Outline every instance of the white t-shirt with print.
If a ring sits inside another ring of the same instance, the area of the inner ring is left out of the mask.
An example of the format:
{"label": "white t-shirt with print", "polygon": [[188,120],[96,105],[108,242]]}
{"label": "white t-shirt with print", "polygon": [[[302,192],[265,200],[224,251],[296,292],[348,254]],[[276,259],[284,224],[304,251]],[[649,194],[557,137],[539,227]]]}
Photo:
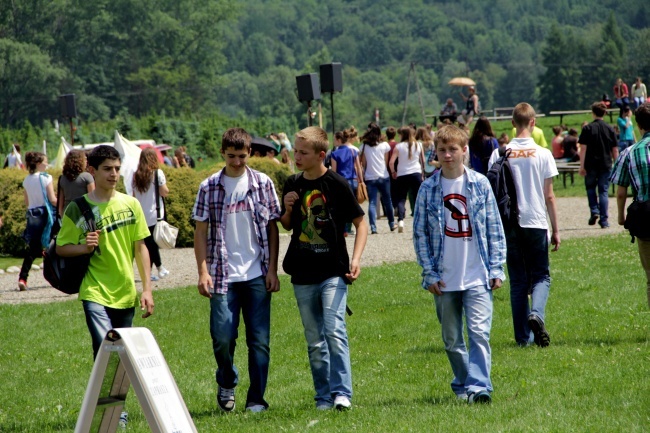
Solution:
{"label": "white t-shirt with print", "polygon": [[439,287],[443,291],[461,291],[482,285],[487,285],[489,281],[488,271],[482,261],[478,250],[479,245],[474,232],[468,209],[467,188],[467,178],[465,174],[455,179],[447,179],[440,176],[444,207],[444,219],[445,225],[443,243],[443,269],[441,277],[447,287]]}
{"label": "white t-shirt with print", "polygon": [[242,176],[235,178],[226,175],[222,177],[225,189],[224,204],[224,215],[226,219],[225,242],[228,258],[228,283],[234,282],[249,281],[262,275],[261,249],[256,235],[250,201],[246,199],[249,184],[247,171]]}
{"label": "white t-shirt with print", "polygon": [[420,162],[421,145],[418,141],[412,144],[412,149],[411,158],[409,158],[409,144],[405,142],[401,142],[396,145],[394,150],[398,152],[398,159],[397,176],[402,176],[414,173],[422,173],[422,168]]}
{"label": "white t-shirt with print", "polygon": [[[523,228],[531,228],[548,229],[547,211],[544,193],[544,180],[559,175],[555,161],[550,150],[539,146],[530,138],[514,138],[506,147],[512,150],[508,160],[511,167],[516,190],[519,215],[519,225]],[[488,164],[489,168],[495,163],[499,157],[498,148],[492,154]]]}
{"label": "white t-shirt with print", "polygon": [[363,144],[360,149],[366,161],[366,166],[364,174],[364,180],[376,180],[385,178],[389,176],[385,159],[385,155],[390,151],[390,145],[386,142],[382,142],[374,146]]}

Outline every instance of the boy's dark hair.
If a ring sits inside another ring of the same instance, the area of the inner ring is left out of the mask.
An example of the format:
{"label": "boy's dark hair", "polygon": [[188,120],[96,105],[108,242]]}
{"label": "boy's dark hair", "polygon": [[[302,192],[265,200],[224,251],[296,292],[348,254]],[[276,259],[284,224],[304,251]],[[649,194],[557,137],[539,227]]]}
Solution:
{"label": "boy's dark hair", "polygon": [[395,136],[396,136],[397,132],[395,128],[391,126],[388,126],[385,132],[387,140],[394,140]]}
{"label": "boy's dark hair", "polygon": [[227,148],[231,147],[237,150],[251,150],[251,145],[252,139],[251,135],[241,128],[230,128],[223,134],[222,139],[222,152],[225,152]]}
{"label": "boy's dark hair", "polygon": [[597,117],[601,118],[605,115],[607,111],[607,107],[604,103],[599,101],[592,104],[591,109],[592,113]]}
{"label": "boy's dark hair", "polygon": [[88,157],[88,165],[96,169],[107,159],[121,161],[120,154],[114,147],[106,145],[101,145],[92,149]]}
{"label": "boy's dark hair", "polygon": [[635,117],[638,127],[646,132],[650,131],[650,103],[644,103],[637,108],[635,112]]}
{"label": "boy's dark hair", "polygon": [[578,136],[578,131],[574,128],[570,128],[568,132],[568,135],[576,137]]}

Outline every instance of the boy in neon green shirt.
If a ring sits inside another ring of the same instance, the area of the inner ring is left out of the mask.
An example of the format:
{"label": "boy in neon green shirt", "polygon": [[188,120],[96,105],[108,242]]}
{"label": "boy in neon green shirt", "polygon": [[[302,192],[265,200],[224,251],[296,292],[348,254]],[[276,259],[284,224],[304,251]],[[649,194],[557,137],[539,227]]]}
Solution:
{"label": "boy in neon green shirt", "polygon": [[131,327],[137,301],[137,296],[134,279],[133,262],[135,257],[144,288],[139,302],[145,318],[153,314],[154,305],[150,283],[150,272],[149,255],[143,240],[150,235],[141,206],[136,199],[116,191],[121,163],[119,153],[111,146],[97,146],[88,157],[89,171],[95,179],[96,189],[84,196],[93,212],[98,231],[90,232],[83,216],[77,205],[73,202],[66,209],[57,241],[57,254],[63,257],[71,257],[93,252],[88,269],[80,287],[79,298],[83,303],[86,321],[92,339],[94,356],[96,356],[103,339],[110,328]]}

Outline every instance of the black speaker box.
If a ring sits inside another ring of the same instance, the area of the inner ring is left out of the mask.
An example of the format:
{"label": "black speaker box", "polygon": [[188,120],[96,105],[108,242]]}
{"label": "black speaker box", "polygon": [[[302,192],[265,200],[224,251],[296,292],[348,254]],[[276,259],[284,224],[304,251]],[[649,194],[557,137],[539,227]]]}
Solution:
{"label": "black speaker box", "polygon": [[68,94],[59,96],[60,108],[61,114],[63,118],[76,118],[77,116],[75,100],[75,94]]}
{"label": "black speaker box", "polygon": [[342,74],[342,64],[337,62],[337,63],[326,64],[320,65],[320,76],[321,92],[326,93],[342,92],[343,87]]}
{"label": "black speaker box", "polygon": [[321,99],[321,93],[318,82],[318,77],[316,73],[310,73],[312,74],[307,74],[296,76],[296,80],[298,91],[298,98],[301,102]]}

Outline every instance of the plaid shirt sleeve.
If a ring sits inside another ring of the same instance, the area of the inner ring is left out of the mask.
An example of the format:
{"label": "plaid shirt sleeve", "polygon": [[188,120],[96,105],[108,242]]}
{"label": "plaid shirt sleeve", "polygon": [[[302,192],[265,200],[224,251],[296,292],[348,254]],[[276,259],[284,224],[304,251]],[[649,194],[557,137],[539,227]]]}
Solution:
{"label": "plaid shirt sleeve", "polygon": [[203,181],[200,186],[196,198],[192,214],[194,220],[203,222],[208,220],[209,216],[209,211],[206,197],[208,189],[207,181]]}
{"label": "plaid shirt sleeve", "polygon": [[269,179],[266,186],[266,193],[269,200],[269,221],[279,220],[281,216],[281,209],[276,190],[273,181]]}
{"label": "plaid shirt sleeve", "polygon": [[619,156],[616,160],[612,169],[612,173],[610,177],[610,182],[620,186],[627,187],[629,186],[631,182],[629,170],[630,157],[629,156],[632,145],[623,150]]}
{"label": "plaid shirt sleeve", "polygon": [[488,270],[490,279],[498,279],[505,281],[506,278],[503,265],[506,260],[506,253],[507,249],[505,236],[500,215],[498,210],[498,206],[489,182],[485,179],[482,186],[487,189],[486,200],[486,230],[488,257]]}
{"label": "plaid shirt sleeve", "polygon": [[418,264],[422,267],[422,287],[427,290],[430,285],[441,280],[440,276],[435,270],[437,257],[435,257],[435,251],[440,249],[435,247],[436,240],[439,245],[443,241],[435,237],[430,229],[432,223],[436,223],[429,220],[429,216],[427,210],[427,206],[432,197],[432,187],[426,182],[420,190],[418,194],[414,211],[413,234],[413,242]]}

